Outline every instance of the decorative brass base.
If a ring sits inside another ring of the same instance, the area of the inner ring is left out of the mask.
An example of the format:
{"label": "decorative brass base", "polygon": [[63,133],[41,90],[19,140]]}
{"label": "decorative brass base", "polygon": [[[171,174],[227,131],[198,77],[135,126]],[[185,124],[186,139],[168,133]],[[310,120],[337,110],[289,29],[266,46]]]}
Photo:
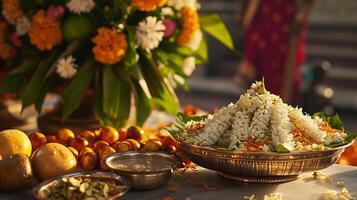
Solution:
{"label": "decorative brass base", "polygon": [[63,122],[61,116],[53,113],[47,113],[37,119],[37,122],[38,128],[42,133],[47,134],[53,134],[57,133],[58,130],[62,128],[68,128],[75,132],[79,132],[85,130],[92,130],[100,128],[100,125],[95,118],[82,119],[70,118]]}
{"label": "decorative brass base", "polygon": [[218,172],[217,174],[222,177],[238,181],[248,183],[280,183],[292,181],[297,179],[298,177],[297,175],[287,176],[275,176],[257,177],[239,176],[234,176],[225,174],[221,172]]}

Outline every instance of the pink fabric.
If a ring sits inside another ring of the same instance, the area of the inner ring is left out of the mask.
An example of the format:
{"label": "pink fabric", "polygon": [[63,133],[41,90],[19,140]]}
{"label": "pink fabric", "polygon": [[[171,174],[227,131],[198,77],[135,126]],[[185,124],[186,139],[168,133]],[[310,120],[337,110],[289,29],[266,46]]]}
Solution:
{"label": "pink fabric", "polygon": [[[245,47],[245,59],[257,68],[257,78],[260,79],[264,77],[267,89],[276,94],[280,95],[282,91],[284,68],[287,59],[290,30],[293,22],[295,10],[295,4],[294,0],[261,0],[255,17],[251,25],[248,29]],[[306,26],[304,27],[299,39],[298,50],[296,54],[296,63],[294,81],[294,99],[298,98],[300,87],[302,80],[299,70],[305,59],[305,51],[304,53]]]}

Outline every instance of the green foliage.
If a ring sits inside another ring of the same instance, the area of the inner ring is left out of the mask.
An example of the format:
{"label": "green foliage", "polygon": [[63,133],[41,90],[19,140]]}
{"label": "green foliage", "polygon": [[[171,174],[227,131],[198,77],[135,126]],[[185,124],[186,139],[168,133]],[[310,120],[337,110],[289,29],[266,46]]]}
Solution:
{"label": "green foliage", "polygon": [[49,57],[40,63],[37,69],[32,77],[30,81],[25,88],[23,93],[21,97],[22,99],[22,109],[23,109],[29,106],[37,101],[40,96],[41,98],[41,89],[42,89],[47,86],[46,85],[46,79],[48,78],[46,75],[48,71],[59,56],[61,51],[57,50],[53,50]]}
{"label": "green foliage", "polygon": [[174,123],[171,128],[166,128],[166,130],[177,140],[182,142],[180,134],[184,132],[185,130],[185,126],[188,122],[192,121],[197,122],[204,120],[208,117],[208,115],[198,116],[189,116],[183,113],[177,113],[176,116]]}
{"label": "green foliage", "polygon": [[136,122],[139,126],[143,125],[146,120],[149,116],[151,112],[151,106],[149,97],[146,95],[144,91],[139,84],[135,81],[133,81],[134,91],[135,100],[136,104]]}
{"label": "green foliage", "polygon": [[327,116],[322,112],[318,112],[313,115],[313,117],[317,116],[321,118],[323,120],[327,122],[332,128],[340,130],[344,130],[343,124],[342,121],[337,113],[333,116]]}
{"label": "green foliage", "polygon": [[343,123],[338,114],[337,113],[333,116],[328,116],[326,115],[322,112],[318,112],[313,115],[313,117],[319,117],[323,120],[328,123],[330,127],[334,129],[341,130],[345,131],[347,134],[345,141],[341,142],[331,143],[333,144],[325,145],[325,146],[330,148],[334,148],[346,145],[353,141],[357,136],[357,133],[346,132],[344,129]]}
{"label": "green foliage", "polygon": [[131,95],[131,88],[128,82],[124,80],[115,73],[112,67],[105,65],[103,75],[103,110],[105,115],[111,120],[113,125],[117,127],[121,127],[125,125],[128,119],[130,111]]}
{"label": "green foliage", "polygon": [[162,76],[158,70],[158,67],[156,63],[151,56],[152,55],[142,51],[140,60],[141,64],[141,70],[143,74],[144,79],[145,79],[152,97],[153,97],[152,101],[157,108],[160,108],[170,113],[171,114],[175,115],[179,109],[179,104],[176,96],[172,88]]}
{"label": "green foliage", "polygon": [[226,46],[227,47],[232,50],[234,50],[234,46],[233,41],[229,32],[227,28],[222,20],[219,15],[215,14],[211,14],[213,15],[208,15],[200,17],[200,23],[202,27],[203,30]]}
{"label": "green foliage", "polygon": [[38,63],[40,59],[35,58],[33,59],[28,59],[22,62],[22,64],[9,73],[5,79],[1,80],[0,85],[0,94],[3,94],[7,92],[18,92],[23,86],[25,82],[27,77],[29,74]]}
{"label": "green foliage", "polygon": [[83,65],[77,75],[65,89],[62,95],[63,101],[64,99],[63,114],[63,120],[67,119],[79,106],[82,98],[86,90],[90,84],[93,78],[94,73],[94,69],[92,65],[91,64],[92,59],[88,59]]}

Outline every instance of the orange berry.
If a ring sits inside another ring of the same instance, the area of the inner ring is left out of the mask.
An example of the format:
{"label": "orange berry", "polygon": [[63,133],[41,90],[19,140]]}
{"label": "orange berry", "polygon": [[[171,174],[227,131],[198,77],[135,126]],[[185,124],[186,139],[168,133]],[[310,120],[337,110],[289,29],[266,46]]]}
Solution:
{"label": "orange berry", "polygon": [[121,128],[117,129],[117,130],[119,134],[119,141],[124,141],[127,137],[127,133],[125,129],[124,128]]}
{"label": "orange berry", "polygon": [[176,146],[177,143],[172,137],[168,136],[166,138],[165,136],[162,140],[162,143],[163,147],[174,146]]}
{"label": "orange berry", "polygon": [[73,138],[69,140],[68,144],[69,144],[68,146],[75,148],[78,152],[82,152],[80,151],[85,148],[89,144],[87,140],[83,138],[78,136],[78,137]]}
{"label": "orange berry", "polygon": [[77,135],[84,138],[90,143],[88,144],[93,144],[95,142],[96,138],[96,136],[94,132],[89,130],[86,130],[81,132]]}
{"label": "orange berry", "polygon": [[47,143],[56,143],[57,139],[58,138],[54,135],[49,135],[47,136],[46,137]]}
{"label": "orange berry", "polygon": [[115,142],[119,139],[119,134],[117,130],[111,127],[103,127],[101,131],[100,136],[101,140],[107,141],[110,145],[111,144]]}
{"label": "orange berry", "polygon": [[104,159],[100,159],[99,164],[100,168],[104,171],[108,171],[111,169],[105,164]]}
{"label": "orange berry", "polygon": [[141,140],[144,134],[144,130],[139,127],[135,126],[131,126],[127,131],[127,138],[129,139],[133,139],[139,141]]}
{"label": "orange berry", "polygon": [[170,146],[172,145],[165,147],[165,151],[169,152],[170,153],[176,153],[177,151],[177,150],[176,146]]}
{"label": "orange berry", "polygon": [[69,129],[63,128],[61,129],[59,129],[58,132],[58,139],[63,140],[61,141],[67,142],[71,139],[75,138],[75,134]]}
{"label": "orange berry", "polygon": [[109,143],[105,141],[101,140],[96,141],[93,145],[93,148],[96,153],[99,153],[104,147],[109,146]]}
{"label": "orange berry", "polygon": [[133,139],[126,139],[128,140],[124,140],[127,141],[129,144],[130,142],[131,148],[130,150],[135,151],[139,150],[141,146],[139,142]]}
{"label": "orange berry", "polygon": [[87,151],[83,153],[80,159],[80,165],[82,168],[83,169],[88,170],[92,170],[96,168],[98,164],[99,159],[97,155],[94,151]]}
{"label": "orange berry", "polygon": [[103,159],[108,156],[116,153],[116,150],[113,148],[109,146],[107,146],[103,148],[102,151],[100,151],[99,155],[100,159]]}
{"label": "orange berry", "polygon": [[89,147],[86,147],[82,149],[79,154],[79,158],[80,158],[85,154],[89,152],[94,152],[94,150],[93,149]]}
{"label": "orange berry", "polygon": [[29,137],[32,147],[32,151],[34,151],[38,148],[44,144],[48,143],[47,142],[46,136],[43,134],[39,132],[35,132],[33,133],[29,136]]}
{"label": "orange berry", "polygon": [[144,150],[147,151],[159,151],[161,149],[162,145],[161,141],[154,139],[149,139],[151,140],[147,141],[144,147]]}
{"label": "orange berry", "polygon": [[125,141],[119,142],[119,141],[115,143],[111,146],[118,152],[130,151],[131,147],[131,144],[129,142]]}
{"label": "orange berry", "polygon": [[68,147],[68,149],[72,152],[76,159],[77,161],[79,157],[79,155],[78,151],[74,148],[72,147]]}

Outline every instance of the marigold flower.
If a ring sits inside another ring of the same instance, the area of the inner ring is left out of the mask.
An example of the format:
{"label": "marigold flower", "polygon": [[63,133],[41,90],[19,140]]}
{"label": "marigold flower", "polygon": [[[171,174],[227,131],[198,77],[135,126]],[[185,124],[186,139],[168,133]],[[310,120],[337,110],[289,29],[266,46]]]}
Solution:
{"label": "marigold flower", "polygon": [[167,1],[168,0],[133,0],[133,4],[141,11],[148,12],[156,10],[159,7],[163,6]]}
{"label": "marigold flower", "polygon": [[5,15],[9,23],[15,23],[17,20],[18,19],[24,16],[24,15],[21,9],[20,4],[18,0],[2,0],[3,6],[3,13],[7,13]]}
{"label": "marigold flower", "polygon": [[1,51],[0,52],[0,59],[2,60],[6,60],[10,59],[14,57],[16,53],[16,51],[14,47],[7,43],[1,43],[0,46]]}
{"label": "marigold flower", "polygon": [[32,26],[30,32],[29,31],[30,42],[38,48],[38,49],[43,50],[50,50],[56,45],[60,44],[62,40],[62,33],[59,20],[53,20],[49,18],[46,16],[46,12],[44,10],[40,10],[33,16],[32,21]]}
{"label": "marigold flower", "polygon": [[186,7],[183,7],[181,11],[182,15],[182,30],[178,37],[177,37],[176,41],[179,45],[184,46],[188,45],[193,39],[195,36],[196,31],[200,29],[199,18],[197,11],[189,7],[185,6]]}
{"label": "marigold flower", "polygon": [[110,64],[108,65],[114,64],[122,60],[124,57],[128,47],[125,34],[118,34],[116,30],[113,27],[112,29],[104,27],[102,27],[98,29],[98,33],[92,40],[92,41],[95,45],[95,46],[92,50],[96,60],[104,64]]}

